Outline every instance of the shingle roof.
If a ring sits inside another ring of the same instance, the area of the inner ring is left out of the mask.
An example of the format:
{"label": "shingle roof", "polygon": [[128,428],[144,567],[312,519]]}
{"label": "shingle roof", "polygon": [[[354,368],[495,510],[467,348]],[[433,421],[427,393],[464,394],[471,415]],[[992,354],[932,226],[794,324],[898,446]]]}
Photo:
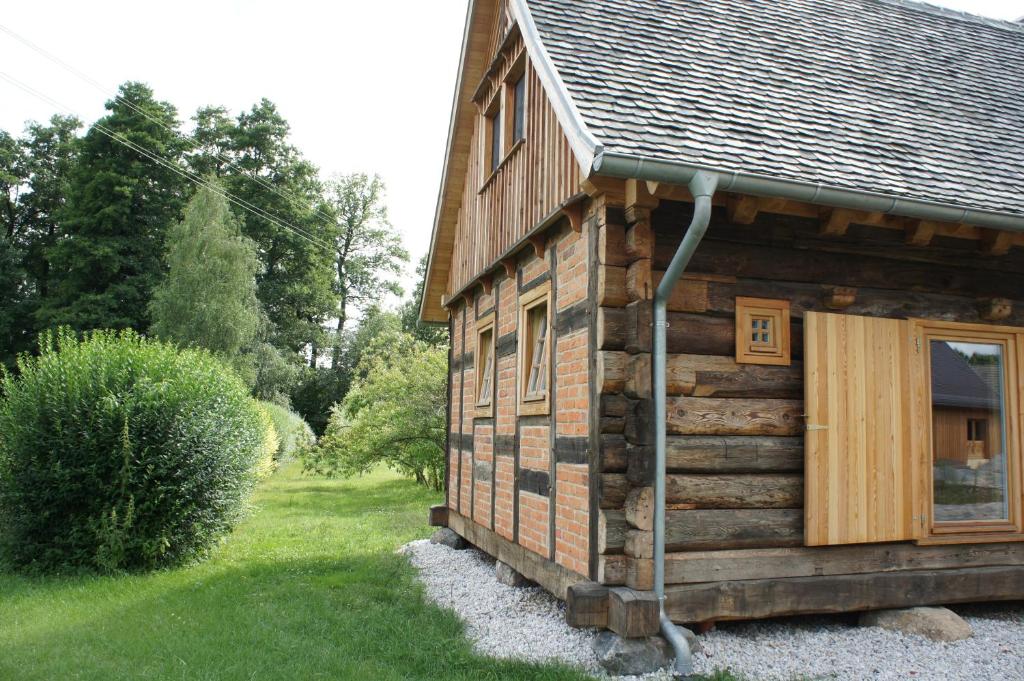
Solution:
{"label": "shingle roof", "polygon": [[527,0],[541,39],[588,127],[607,152],[686,163],[1010,213],[1024,214],[1024,25],[985,19],[903,0]]}

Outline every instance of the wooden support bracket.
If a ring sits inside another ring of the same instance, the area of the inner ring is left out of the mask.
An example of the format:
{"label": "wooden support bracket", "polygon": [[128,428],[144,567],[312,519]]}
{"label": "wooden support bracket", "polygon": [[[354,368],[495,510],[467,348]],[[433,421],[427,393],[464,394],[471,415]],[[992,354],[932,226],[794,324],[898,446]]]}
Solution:
{"label": "wooden support bracket", "polygon": [[823,217],[823,221],[820,230],[820,235],[837,237],[843,236],[847,233],[850,223],[854,216],[854,212],[849,210],[836,208],[828,212],[826,217]]}
{"label": "wooden support bracket", "polygon": [[905,244],[912,246],[921,247],[928,246],[931,242],[937,230],[937,223],[929,221],[918,220],[910,223],[907,227],[905,233]]}
{"label": "wooden support bracket", "polygon": [[568,219],[572,230],[576,233],[581,233],[583,224],[584,212],[583,202],[577,202],[567,207],[562,211]]}
{"label": "wooden support bracket", "polygon": [[511,279],[514,279],[516,275],[517,265],[517,259],[514,257],[509,257],[501,260],[500,262],[504,269],[506,276]]}
{"label": "wooden support bracket", "polygon": [[825,307],[832,310],[841,310],[850,306],[856,301],[857,289],[853,287],[846,287],[836,286],[828,290],[825,295],[824,302]]}
{"label": "wooden support bracket", "polygon": [[537,257],[539,258],[543,258],[545,253],[547,237],[546,234],[540,233],[529,236],[527,240],[532,246]]}
{"label": "wooden support bracket", "polygon": [[488,272],[482,275],[479,280],[481,284],[486,295],[490,295],[493,289],[493,281],[494,275],[493,270],[492,272]]}
{"label": "wooden support bracket", "polygon": [[983,254],[993,256],[1002,256],[1008,253],[1013,244],[1014,236],[1011,232],[1001,230],[983,229],[981,232],[980,249]]}
{"label": "wooden support bracket", "polygon": [[979,300],[979,315],[983,320],[993,322],[1001,321],[1011,317],[1013,310],[1013,301],[1005,298],[984,298]]}
{"label": "wooden support bracket", "polygon": [[743,225],[750,225],[755,221],[760,209],[760,202],[758,197],[746,195],[731,196],[727,203],[727,213],[729,221],[734,224]]}

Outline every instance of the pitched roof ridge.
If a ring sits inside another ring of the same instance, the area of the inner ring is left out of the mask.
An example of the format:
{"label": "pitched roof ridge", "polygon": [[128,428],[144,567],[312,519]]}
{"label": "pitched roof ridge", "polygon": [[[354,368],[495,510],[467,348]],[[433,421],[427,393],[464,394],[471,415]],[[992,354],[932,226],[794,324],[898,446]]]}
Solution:
{"label": "pitched roof ridge", "polygon": [[911,9],[959,20],[965,20],[988,25],[994,27],[1024,32],[1024,23],[1021,23],[1022,19],[1013,20],[993,18],[965,11],[937,5],[925,0],[877,0],[881,2],[901,6]]}

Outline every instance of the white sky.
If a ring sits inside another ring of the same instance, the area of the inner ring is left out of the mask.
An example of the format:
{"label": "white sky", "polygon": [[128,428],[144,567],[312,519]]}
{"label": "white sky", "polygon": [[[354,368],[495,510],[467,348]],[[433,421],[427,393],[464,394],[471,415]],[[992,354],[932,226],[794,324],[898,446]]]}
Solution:
{"label": "white sky", "polygon": [[[69,63],[107,87],[110,95],[121,81],[140,80],[150,84],[158,97],[175,104],[185,119],[202,105],[224,105],[236,113],[264,97],[273,100],[292,127],[293,143],[326,174],[362,171],[381,174],[387,184],[390,215],[412,255],[406,286],[412,285],[412,268],[429,245],[450,114],[467,0],[290,0],[176,0],[172,4],[130,0],[35,0],[5,3],[0,23]],[[63,102],[89,124],[102,115],[105,95],[0,32],[0,70]],[[26,120],[46,120],[57,110],[0,80],[0,129],[19,134]],[[1003,19],[1024,17],[1024,0],[940,0],[936,4]]]}

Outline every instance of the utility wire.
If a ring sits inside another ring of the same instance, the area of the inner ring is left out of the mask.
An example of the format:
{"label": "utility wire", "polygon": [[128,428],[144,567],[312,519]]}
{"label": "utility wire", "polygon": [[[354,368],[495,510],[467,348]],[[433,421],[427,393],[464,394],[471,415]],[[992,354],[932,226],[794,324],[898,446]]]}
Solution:
{"label": "utility wire", "polygon": [[[96,80],[65,61],[0,23],[0,31],[6,34],[40,55],[56,64],[92,86],[106,96],[109,90]],[[218,152],[214,151],[212,155],[230,168],[234,168],[261,186],[293,204],[298,200],[295,195],[280,189],[274,186],[253,172],[240,167],[237,162]],[[127,107],[177,136],[187,139],[184,135],[128,100],[115,93],[114,100]],[[327,215],[319,209],[314,207],[314,214],[331,223],[335,222],[335,218]]]}
{"label": "utility wire", "polygon": [[[336,248],[301,229],[274,216],[263,209],[230,193],[225,190],[182,168],[153,152],[144,148],[98,122],[92,126],[106,136],[152,161],[176,173],[196,185],[210,190],[257,217],[263,218],[280,227],[293,233],[314,245],[334,253]],[[0,78],[14,85],[25,92],[51,105],[64,110],[73,115],[77,115],[72,109],[8,74],[0,71]]]}

